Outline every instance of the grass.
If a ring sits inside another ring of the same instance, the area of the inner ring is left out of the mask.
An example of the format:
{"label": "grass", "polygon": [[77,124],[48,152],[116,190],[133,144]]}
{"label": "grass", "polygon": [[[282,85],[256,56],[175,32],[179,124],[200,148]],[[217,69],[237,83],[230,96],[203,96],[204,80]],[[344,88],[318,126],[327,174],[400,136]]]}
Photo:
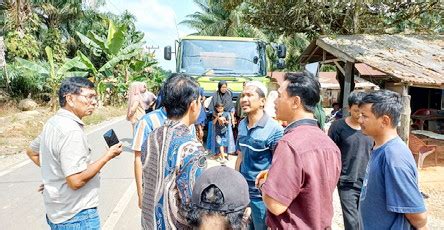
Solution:
{"label": "grass", "polygon": [[[49,111],[49,107],[40,107],[36,110],[39,111],[39,115],[21,119],[14,114],[21,112],[12,106],[10,107],[0,107],[0,118],[2,118],[2,125],[0,128],[0,155],[7,155],[19,153],[28,146],[33,139],[42,131],[43,126],[46,122],[54,113]],[[116,107],[109,106],[97,108],[96,111],[90,116],[84,117],[83,120],[86,126],[100,123],[106,120],[121,116],[126,114],[126,107]]]}
{"label": "grass", "polygon": [[126,107],[120,106],[122,107],[114,107],[108,106],[106,107],[102,107],[95,110],[93,114],[82,119],[85,124],[86,125],[90,125],[97,124],[108,119],[115,117],[121,116],[126,114]]}
{"label": "grass", "polygon": [[9,101],[4,104],[0,105],[0,117],[4,117],[12,115],[17,113],[21,111],[17,108],[17,103],[13,101]]}

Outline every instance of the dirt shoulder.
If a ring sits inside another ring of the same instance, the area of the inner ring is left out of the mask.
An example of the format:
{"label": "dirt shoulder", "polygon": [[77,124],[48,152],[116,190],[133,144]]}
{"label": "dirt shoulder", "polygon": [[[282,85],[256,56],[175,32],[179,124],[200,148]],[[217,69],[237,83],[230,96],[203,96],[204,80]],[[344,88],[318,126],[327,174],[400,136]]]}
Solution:
{"label": "dirt shoulder", "polygon": [[[47,107],[40,107],[32,111],[21,112],[14,108],[0,108],[0,135],[0,169],[7,167],[15,163],[27,159],[23,151],[30,143],[41,131],[45,122],[55,113],[50,111]],[[83,120],[86,125],[86,129],[88,130],[105,121],[115,119],[119,117],[122,119],[126,112],[126,108],[122,107],[100,107],[90,116],[84,118]]]}

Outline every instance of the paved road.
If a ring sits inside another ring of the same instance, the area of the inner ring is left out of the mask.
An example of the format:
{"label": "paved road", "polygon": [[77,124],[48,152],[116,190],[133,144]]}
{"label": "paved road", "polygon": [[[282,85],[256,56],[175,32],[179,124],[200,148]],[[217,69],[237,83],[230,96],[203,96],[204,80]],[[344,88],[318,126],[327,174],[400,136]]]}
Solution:
{"label": "paved road", "polygon": [[[104,153],[106,145],[101,135],[111,127],[115,130],[117,135],[124,144],[124,151],[121,155],[110,162],[102,169],[101,176],[101,182],[99,212],[103,229],[140,229],[140,212],[137,206],[137,196],[133,176],[133,155],[129,147],[132,139],[131,132],[130,123],[124,120],[120,120],[110,124],[106,125],[93,131],[88,135],[88,139],[92,147],[93,159],[96,159]],[[32,163],[28,163],[23,166],[10,170],[0,172],[0,229],[5,230],[14,229],[49,229],[46,223],[42,195],[36,191],[41,182],[41,176],[39,168]]]}

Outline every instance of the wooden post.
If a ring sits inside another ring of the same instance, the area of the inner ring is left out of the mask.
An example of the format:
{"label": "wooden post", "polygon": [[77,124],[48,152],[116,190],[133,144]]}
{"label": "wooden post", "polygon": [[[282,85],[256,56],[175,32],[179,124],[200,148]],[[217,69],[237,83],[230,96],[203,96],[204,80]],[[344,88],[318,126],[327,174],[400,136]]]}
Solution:
{"label": "wooden post", "polygon": [[408,144],[408,139],[410,131],[410,125],[411,109],[410,105],[411,97],[408,93],[409,85],[407,84],[401,84],[385,83],[385,88],[392,91],[399,93],[401,96],[402,103],[403,109],[401,113],[400,123],[397,128],[398,135],[399,135],[402,140]]}
{"label": "wooden post", "polygon": [[410,88],[406,85],[400,87],[402,87],[402,95],[401,93],[403,109],[401,114],[401,118],[400,125],[398,128],[398,133],[402,140],[408,144],[408,139],[410,131],[410,122],[411,110],[410,103],[411,97],[408,93],[408,88]]}
{"label": "wooden post", "polygon": [[352,82],[354,81],[353,71],[354,63],[352,62],[347,61],[345,64],[344,84],[343,101],[342,99],[343,105],[342,104],[343,107],[342,112],[344,117],[348,116],[349,112],[348,111],[348,103],[347,103],[349,95],[350,95]]}

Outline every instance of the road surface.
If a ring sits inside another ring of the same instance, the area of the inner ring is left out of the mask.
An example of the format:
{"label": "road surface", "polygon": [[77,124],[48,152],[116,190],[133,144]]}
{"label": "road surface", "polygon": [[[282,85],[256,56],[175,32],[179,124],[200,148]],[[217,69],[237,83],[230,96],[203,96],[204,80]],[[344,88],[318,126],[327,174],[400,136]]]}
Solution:
{"label": "road surface", "polygon": [[[114,129],[117,135],[124,144],[124,150],[121,155],[110,161],[101,171],[101,179],[99,211],[103,229],[140,229],[140,210],[137,206],[137,197],[134,180],[133,171],[133,155],[130,149],[130,144],[132,139],[131,132],[132,132],[130,123],[125,120],[120,119],[111,123],[109,123],[90,131],[88,135],[88,140],[92,147],[93,159],[97,159],[105,152],[106,144],[101,135],[110,128]],[[41,176],[40,169],[28,160],[18,164],[11,168],[0,171],[0,221],[2,230],[17,229],[49,229],[45,217],[45,213],[43,201],[41,193],[37,192],[37,188],[41,183]]]}

